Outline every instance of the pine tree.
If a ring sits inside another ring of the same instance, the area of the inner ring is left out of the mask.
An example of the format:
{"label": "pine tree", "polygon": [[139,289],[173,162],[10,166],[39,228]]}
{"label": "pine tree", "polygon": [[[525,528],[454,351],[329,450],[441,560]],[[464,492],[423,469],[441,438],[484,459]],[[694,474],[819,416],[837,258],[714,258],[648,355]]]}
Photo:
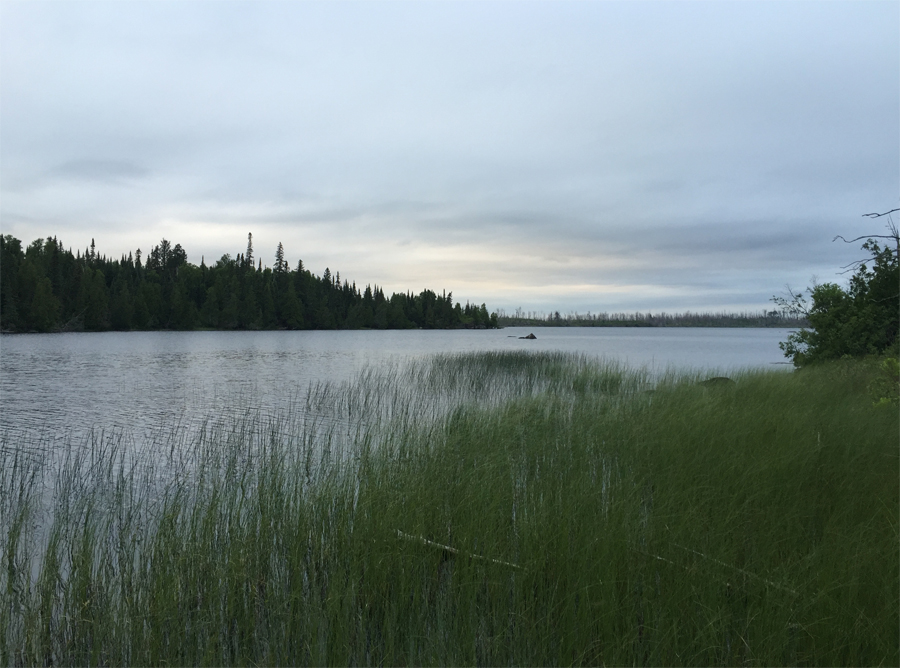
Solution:
{"label": "pine tree", "polygon": [[109,307],[110,324],[113,329],[120,330],[130,330],[132,326],[132,321],[134,309],[134,301],[131,296],[127,285],[121,278],[117,278],[113,283]]}
{"label": "pine tree", "polygon": [[97,331],[105,329],[108,325],[108,292],[102,271],[85,268],[82,280],[79,301],[84,314],[84,328],[90,331]]}
{"label": "pine tree", "polygon": [[277,273],[283,273],[287,269],[287,265],[284,259],[284,253],[283,246],[280,241],[277,246],[275,258],[275,266],[274,271]]}
{"label": "pine tree", "polygon": [[24,258],[21,247],[21,242],[10,235],[0,235],[0,329],[16,329],[19,325],[18,282],[19,266]]}
{"label": "pine tree", "polygon": [[31,306],[29,319],[31,327],[40,332],[47,332],[56,327],[60,305],[53,293],[50,279],[42,276],[37,282]]}

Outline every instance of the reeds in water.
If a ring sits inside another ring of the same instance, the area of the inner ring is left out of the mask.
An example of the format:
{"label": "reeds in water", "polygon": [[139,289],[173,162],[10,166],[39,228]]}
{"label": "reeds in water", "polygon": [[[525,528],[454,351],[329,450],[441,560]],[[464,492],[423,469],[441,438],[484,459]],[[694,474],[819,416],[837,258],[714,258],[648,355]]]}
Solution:
{"label": "reeds in water", "polygon": [[845,364],[793,373],[744,373],[733,386],[704,387],[697,375],[659,378],[574,356],[491,353],[440,357],[391,372],[365,372],[355,384],[315,387],[287,414],[209,421],[190,443],[161,441],[134,447],[123,434],[101,435],[38,460],[19,454],[39,450],[3,441],[0,451],[0,530],[3,540],[0,586],[0,663],[9,664],[101,665],[106,664],[405,664],[894,665],[898,664],[898,415],[871,404],[865,366]]}

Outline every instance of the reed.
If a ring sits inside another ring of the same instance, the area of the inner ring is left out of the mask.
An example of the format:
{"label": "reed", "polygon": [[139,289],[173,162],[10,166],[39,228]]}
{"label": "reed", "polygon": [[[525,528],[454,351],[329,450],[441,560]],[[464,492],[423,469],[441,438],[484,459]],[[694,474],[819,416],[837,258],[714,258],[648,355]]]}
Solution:
{"label": "reed", "polygon": [[0,662],[7,664],[101,665],[106,664],[402,664],[897,665],[898,657],[898,413],[871,403],[869,367],[851,362],[789,373],[743,372],[728,386],[702,387],[700,375],[670,373],[660,378],[583,357],[497,353],[432,358],[395,371],[365,371],[353,384],[315,386],[284,415],[245,414],[210,421],[187,443],[174,434],[137,447],[122,433],[103,434],[35,459],[22,455],[42,448],[0,437],[0,522],[4,560],[0,582]]}

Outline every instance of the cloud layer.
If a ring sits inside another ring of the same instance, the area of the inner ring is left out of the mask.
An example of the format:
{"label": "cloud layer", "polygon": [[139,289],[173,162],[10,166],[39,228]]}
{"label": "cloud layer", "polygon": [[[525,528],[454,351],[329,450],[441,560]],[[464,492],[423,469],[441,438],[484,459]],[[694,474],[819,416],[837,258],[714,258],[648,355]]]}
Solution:
{"label": "cloud layer", "polygon": [[267,258],[281,240],[293,265],[299,258],[318,274],[327,266],[358,282],[375,282],[390,290],[449,289],[457,299],[487,301],[491,307],[574,310],[704,310],[760,308],[787,283],[805,286],[813,274],[826,281],[855,256],[854,248],[830,243],[833,236],[881,232],[860,214],[896,207],[900,190],[900,6],[893,2],[825,3],[265,3],[5,3],[0,9],[0,227],[23,240],[56,234],[65,244],[83,248],[95,237],[99,249],[113,256],[168,238],[185,246],[193,263],[240,251],[252,231],[258,256]]}

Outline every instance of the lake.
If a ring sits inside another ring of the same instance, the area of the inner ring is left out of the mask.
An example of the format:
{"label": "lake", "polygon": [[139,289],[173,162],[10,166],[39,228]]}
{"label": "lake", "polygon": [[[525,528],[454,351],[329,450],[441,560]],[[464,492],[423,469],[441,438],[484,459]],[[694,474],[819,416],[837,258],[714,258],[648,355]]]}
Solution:
{"label": "lake", "polygon": [[[0,429],[7,446],[23,435],[48,442],[81,437],[92,430],[126,432],[140,440],[177,429],[190,430],[192,424],[207,417],[225,417],[237,410],[276,412],[302,396],[311,384],[348,382],[365,367],[400,367],[407,361],[439,353],[460,353],[499,350],[561,351],[601,357],[658,373],[668,368],[695,369],[717,376],[738,368],[787,368],[778,344],[788,335],[788,329],[657,328],[509,328],[498,330],[283,331],[249,332],[128,332],[7,335],[0,337]],[[518,339],[533,330],[537,340]]]}

